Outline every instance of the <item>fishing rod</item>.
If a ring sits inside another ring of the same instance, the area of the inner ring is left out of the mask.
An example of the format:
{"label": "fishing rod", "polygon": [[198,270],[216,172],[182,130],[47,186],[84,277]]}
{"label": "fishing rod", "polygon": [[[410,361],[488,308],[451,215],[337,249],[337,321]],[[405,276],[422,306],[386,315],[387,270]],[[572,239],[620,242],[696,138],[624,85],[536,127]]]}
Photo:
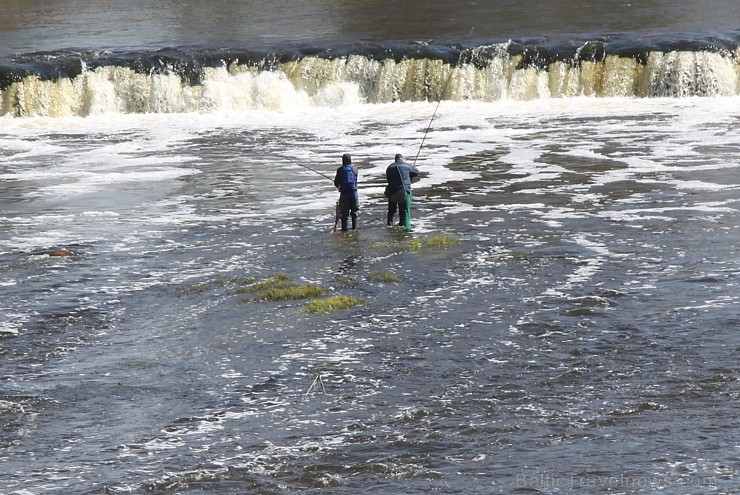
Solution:
{"label": "fishing rod", "polygon": [[[297,165],[315,173],[333,182],[334,184],[334,179],[325,174],[306,165],[298,162],[292,159],[282,156],[277,156],[288,161],[295,165]],[[337,200],[335,207],[335,219],[333,227],[332,232],[336,232],[337,226],[340,220],[341,213],[340,210],[340,204]],[[316,380],[318,380],[322,389],[324,389],[323,383],[321,379],[319,374],[309,390],[309,392],[314,388],[316,384]]]}
{"label": "fishing rod", "polygon": [[[427,127],[424,134],[418,151],[413,161],[414,167],[423,147],[425,141],[428,133],[430,130],[434,119],[437,113],[439,107],[449,84],[454,73],[455,69],[462,59],[462,47],[459,55],[457,64],[453,66],[447,79],[436,105],[435,109]],[[467,42],[475,28],[473,26],[469,33],[464,42]]]}
{"label": "fishing rod", "polygon": [[291,159],[286,157],[280,157],[296,165],[300,166],[317,174],[333,182],[334,182],[334,178],[330,177],[327,175],[306,165],[302,164]]}

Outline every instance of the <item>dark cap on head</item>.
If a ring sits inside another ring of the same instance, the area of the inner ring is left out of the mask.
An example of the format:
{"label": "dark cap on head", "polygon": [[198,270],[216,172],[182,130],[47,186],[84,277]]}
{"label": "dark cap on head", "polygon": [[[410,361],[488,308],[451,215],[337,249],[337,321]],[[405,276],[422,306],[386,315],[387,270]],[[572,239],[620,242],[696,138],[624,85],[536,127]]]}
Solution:
{"label": "dark cap on head", "polygon": [[399,153],[395,155],[395,159],[396,161],[403,160],[403,155]]}
{"label": "dark cap on head", "polygon": [[351,163],[351,158],[350,154],[343,154],[342,159],[343,166],[344,165],[352,164]]}

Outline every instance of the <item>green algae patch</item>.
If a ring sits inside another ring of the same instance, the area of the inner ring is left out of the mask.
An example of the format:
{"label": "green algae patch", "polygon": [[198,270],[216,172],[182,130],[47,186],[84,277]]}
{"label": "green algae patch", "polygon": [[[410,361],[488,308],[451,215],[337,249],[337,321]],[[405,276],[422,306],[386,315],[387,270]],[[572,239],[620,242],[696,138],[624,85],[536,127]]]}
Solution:
{"label": "green algae patch", "polygon": [[243,285],[247,285],[256,282],[256,279],[253,277],[245,277],[231,276],[233,277],[221,278],[214,279],[214,283],[219,286]]}
{"label": "green algae patch", "polygon": [[388,283],[392,283],[399,282],[404,278],[391,272],[374,271],[368,276],[368,280],[372,282]]}
{"label": "green algae patch", "polygon": [[290,300],[296,300],[320,297],[326,293],[325,289],[315,285],[296,285],[294,286],[279,288],[270,288],[260,292],[258,296],[259,300],[269,301]]}
{"label": "green algae patch", "polygon": [[310,301],[303,309],[303,312],[309,314],[326,314],[351,308],[365,303],[365,299],[349,296],[339,295],[323,299],[318,299]]}
{"label": "green algae patch", "polygon": [[208,286],[205,284],[195,284],[191,285],[180,285],[177,289],[180,294],[202,294],[208,290]]}
{"label": "green algae patch", "polygon": [[312,284],[301,284],[297,283],[287,274],[278,273],[270,276],[266,279],[249,283],[238,288],[236,293],[243,294],[251,294],[254,300],[266,301],[297,300],[315,298],[325,295],[326,290],[320,286]]}
{"label": "green algae patch", "polygon": [[378,249],[401,248],[405,247],[405,243],[400,240],[392,240],[388,241],[378,241],[372,242],[369,246],[370,249]]}
{"label": "green algae patch", "polygon": [[455,246],[460,242],[458,239],[448,234],[441,233],[433,235],[417,237],[410,239],[408,237],[402,238],[398,238],[390,240],[373,242],[368,248],[376,250],[387,249],[397,249],[408,250],[415,252],[426,250],[440,250]]}
{"label": "green algae patch", "polygon": [[447,234],[438,234],[430,236],[416,238],[410,241],[410,247],[412,251],[420,251],[426,249],[432,249],[434,250],[445,249],[459,244],[459,240],[454,237]]}
{"label": "green algae patch", "polygon": [[340,275],[336,277],[337,282],[345,284],[356,284],[357,282],[357,276],[355,275]]}

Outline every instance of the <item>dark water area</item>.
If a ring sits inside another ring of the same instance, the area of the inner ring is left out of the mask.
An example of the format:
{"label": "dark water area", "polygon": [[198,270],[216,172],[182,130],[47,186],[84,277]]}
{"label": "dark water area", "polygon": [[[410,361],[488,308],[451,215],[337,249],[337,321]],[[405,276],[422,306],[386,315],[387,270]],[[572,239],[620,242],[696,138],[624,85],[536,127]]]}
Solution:
{"label": "dark water area", "polygon": [[558,1],[544,3],[535,1],[471,2],[348,2],[338,1],[284,2],[162,2],[155,6],[147,2],[129,2],[125,5],[108,2],[16,2],[4,0],[2,4],[3,15],[0,21],[0,56],[12,63],[4,65],[33,69],[33,62],[41,66],[68,57],[102,58],[108,65],[117,59],[166,57],[194,59],[194,63],[220,63],[221,59],[262,60],[269,54],[282,58],[321,54],[332,56],[370,52],[377,57],[425,56],[423,45],[451,59],[450,46],[479,46],[510,41],[525,48],[570,55],[574,50],[589,41],[607,43],[612,54],[634,54],[653,50],[735,50],[740,36],[735,20],[740,16],[740,7],[732,0],[714,0],[708,3],[656,1],[633,3],[618,1],[603,2],[596,8],[582,2]]}
{"label": "dark water area", "polygon": [[123,4],[106,1],[79,2],[60,0],[51,2],[3,0],[0,4],[3,13],[0,28],[3,56],[30,52],[68,50],[132,50],[189,47],[205,48],[232,47],[273,50],[296,44],[339,44],[398,41],[460,42],[465,39],[501,42],[511,39],[550,38],[563,40],[586,36],[609,36],[650,39],[683,39],[737,37],[740,6],[732,0],[711,0],[707,2],[676,2],[665,0],[634,2],[612,0],[593,5],[576,1],[507,1],[424,2],[416,0],[403,2],[372,1],[358,2],[336,1],[276,1],[267,3],[254,1],[163,1],[157,3],[134,1]]}

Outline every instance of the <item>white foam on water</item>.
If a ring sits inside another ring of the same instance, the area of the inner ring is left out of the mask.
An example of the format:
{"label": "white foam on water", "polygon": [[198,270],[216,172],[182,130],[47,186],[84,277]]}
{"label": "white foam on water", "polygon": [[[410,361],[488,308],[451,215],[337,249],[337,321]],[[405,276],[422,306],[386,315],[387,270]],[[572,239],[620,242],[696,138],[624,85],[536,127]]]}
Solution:
{"label": "white foam on water", "polygon": [[17,319],[17,315],[3,315],[2,319],[9,318],[4,321],[0,321],[0,334],[11,335],[18,335],[20,330],[23,326],[23,320]]}
{"label": "white foam on water", "polygon": [[[381,205],[385,171],[395,153],[402,152],[410,162],[414,158],[435,108],[433,103],[363,104],[356,102],[340,107],[236,111],[202,114],[113,115],[104,118],[16,119],[0,132],[0,139],[19,142],[14,146],[24,154],[0,158],[7,167],[2,180],[33,185],[22,193],[27,201],[52,201],[52,207],[24,216],[5,216],[0,221],[14,231],[12,238],[2,241],[2,250],[31,250],[53,245],[93,242],[107,237],[103,226],[111,222],[124,229],[109,248],[125,254],[139,252],[168,227],[236,222],[257,227],[284,217],[315,217],[323,227],[332,216],[338,195],[329,180],[272,155],[272,151],[234,150],[242,159],[228,173],[258,173],[254,179],[246,175],[241,184],[255,187],[257,204],[227,203],[231,189],[218,188],[200,197],[181,193],[183,181],[206,182],[209,177],[208,162],[184,145],[205,135],[236,133],[281,139],[274,147],[286,158],[315,167],[332,177],[343,152],[350,152],[360,167],[360,201],[363,206]],[[473,211],[490,214],[489,228],[500,212],[528,214],[552,228],[562,228],[566,222],[592,216],[638,226],[647,221],[674,222],[676,212],[699,213],[710,216],[730,215],[738,211],[732,202],[651,208],[642,204],[649,199],[639,190],[613,200],[620,208],[587,208],[605,199],[595,188],[621,181],[661,186],[683,192],[736,190],[736,182],[719,183],[693,175],[680,179],[673,175],[706,170],[733,172],[739,164],[704,156],[707,163],[670,163],[696,156],[695,148],[709,143],[732,145],[732,138],[714,136],[713,123],[732,120],[740,99],[653,100],[572,98],[565,100],[537,100],[530,102],[444,102],[432,122],[417,163],[424,175],[413,188],[434,190],[455,182],[474,187],[488,163],[509,168],[504,181],[476,189],[476,194],[493,195],[506,186],[520,186],[518,194],[542,194],[542,202],[475,206],[452,197],[436,204],[436,209],[427,209],[427,198],[419,194],[414,201],[416,234],[432,233],[445,217]],[[571,240],[594,255],[549,290],[562,293],[594,279],[604,261],[614,256],[600,239],[581,236]],[[588,180],[580,184],[562,180],[568,157],[613,163],[603,171],[589,170]],[[640,144],[634,155],[604,151],[604,143],[611,140],[613,149],[632,149],[643,134],[634,118],[642,125],[659,131],[666,139]],[[172,274],[161,273],[165,281],[140,280],[128,288],[106,287],[113,296],[165,282]],[[482,154],[473,172],[450,167],[456,159]],[[63,136],[70,134],[83,135],[81,150],[70,149]],[[223,207],[203,209],[195,207],[216,197],[223,200]],[[129,192],[137,193],[148,190],[146,201],[132,205]],[[83,203],[79,199],[104,195],[107,211],[100,202]],[[564,204],[552,205],[547,200],[554,194],[566,196]],[[220,268],[227,270],[244,262],[237,256]],[[491,285],[493,279],[478,277],[471,286]],[[536,247],[541,240],[521,239],[525,246]],[[567,143],[556,125],[567,126]],[[207,273],[194,267],[186,276]],[[563,157],[553,164],[551,156]]]}
{"label": "white foam on water", "polygon": [[106,190],[116,191],[122,185],[141,182],[150,185],[154,182],[167,182],[198,173],[199,172],[179,169],[164,169],[160,170],[151,170],[122,173],[115,172],[95,173],[88,172],[77,175],[66,183],[39,188],[37,194],[51,196],[55,198],[67,198],[75,196],[97,193]]}

